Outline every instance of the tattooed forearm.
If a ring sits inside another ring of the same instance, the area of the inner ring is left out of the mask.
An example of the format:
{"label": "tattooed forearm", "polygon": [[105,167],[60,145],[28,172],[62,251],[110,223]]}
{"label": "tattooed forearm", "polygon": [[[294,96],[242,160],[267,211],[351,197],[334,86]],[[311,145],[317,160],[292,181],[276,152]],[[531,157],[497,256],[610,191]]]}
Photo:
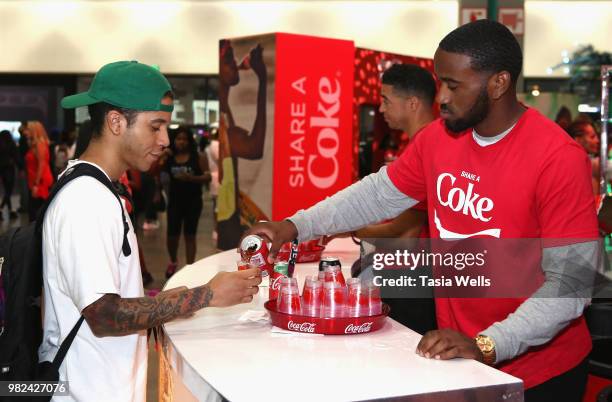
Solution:
{"label": "tattooed forearm", "polygon": [[208,307],[213,296],[213,292],[207,284],[196,288],[164,291],[153,297],[131,298],[122,298],[115,294],[107,294],[83,310],[83,314],[92,330],[96,336],[118,336],[130,334],[159,325],[177,318],[191,315],[202,308]]}

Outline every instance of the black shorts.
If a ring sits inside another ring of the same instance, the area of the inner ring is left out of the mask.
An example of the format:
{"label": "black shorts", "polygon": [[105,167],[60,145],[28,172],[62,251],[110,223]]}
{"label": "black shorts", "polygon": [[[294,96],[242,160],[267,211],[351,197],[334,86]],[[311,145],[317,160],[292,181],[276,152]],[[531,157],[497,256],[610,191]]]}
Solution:
{"label": "black shorts", "polygon": [[195,236],[197,231],[198,224],[202,210],[202,200],[201,196],[187,197],[177,198],[170,196],[167,211],[167,236],[179,236],[183,227],[184,236]]}

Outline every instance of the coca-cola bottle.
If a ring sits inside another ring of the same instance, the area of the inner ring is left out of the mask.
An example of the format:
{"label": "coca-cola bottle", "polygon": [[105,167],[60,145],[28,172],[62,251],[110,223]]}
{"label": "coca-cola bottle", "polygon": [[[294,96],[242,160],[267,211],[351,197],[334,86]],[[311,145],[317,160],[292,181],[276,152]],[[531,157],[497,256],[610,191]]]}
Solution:
{"label": "coca-cola bottle", "polygon": [[280,287],[281,278],[288,277],[288,264],[285,262],[277,262],[274,266],[273,272],[270,277],[269,292],[269,300],[277,300]]}

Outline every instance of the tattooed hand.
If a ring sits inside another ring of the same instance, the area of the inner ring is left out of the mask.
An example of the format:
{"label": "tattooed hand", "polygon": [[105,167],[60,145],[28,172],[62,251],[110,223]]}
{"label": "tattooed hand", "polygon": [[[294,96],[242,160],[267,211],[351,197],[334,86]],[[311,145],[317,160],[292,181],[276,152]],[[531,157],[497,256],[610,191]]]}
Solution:
{"label": "tattooed hand", "polygon": [[261,271],[257,268],[242,271],[218,273],[208,284],[191,289],[181,287],[161,292],[156,297],[122,298],[116,294],[107,294],[85,308],[82,313],[95,336],[120,336],[135,333],[142,330],[158,326],[174,319],[188,317],[202,308],[211,306],[224,307],[242,303],[250,302],[258,290],[258,286],[261,281]]}
{"label": "tattooed hand", "polygon": [[253,297],[258,291],[258,286],[262,281],[260,268],[253,268],[247,270],[231,272],[220,272],[212,278],[208,285],[212,292],[213,296],[210,302],[210,306],[215,307],[226,307],[241,303],[247,303],[252,301]]}

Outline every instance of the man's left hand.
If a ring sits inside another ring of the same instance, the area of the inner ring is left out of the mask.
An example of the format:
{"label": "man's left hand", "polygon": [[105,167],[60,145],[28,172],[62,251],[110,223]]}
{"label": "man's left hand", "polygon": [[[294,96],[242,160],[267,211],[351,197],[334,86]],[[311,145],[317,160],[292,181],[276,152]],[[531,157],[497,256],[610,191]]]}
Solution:
{"label": "man's left hand", "polygon": [[446,360],[456,358],[460,358],[473,359],[482,362],[484,358],[482,353],[476,344],[475,340],[459,332],[448,329],[443,329],[428,332],[423,336],[417,347],[416,353],[423,357],[441,360]]}

